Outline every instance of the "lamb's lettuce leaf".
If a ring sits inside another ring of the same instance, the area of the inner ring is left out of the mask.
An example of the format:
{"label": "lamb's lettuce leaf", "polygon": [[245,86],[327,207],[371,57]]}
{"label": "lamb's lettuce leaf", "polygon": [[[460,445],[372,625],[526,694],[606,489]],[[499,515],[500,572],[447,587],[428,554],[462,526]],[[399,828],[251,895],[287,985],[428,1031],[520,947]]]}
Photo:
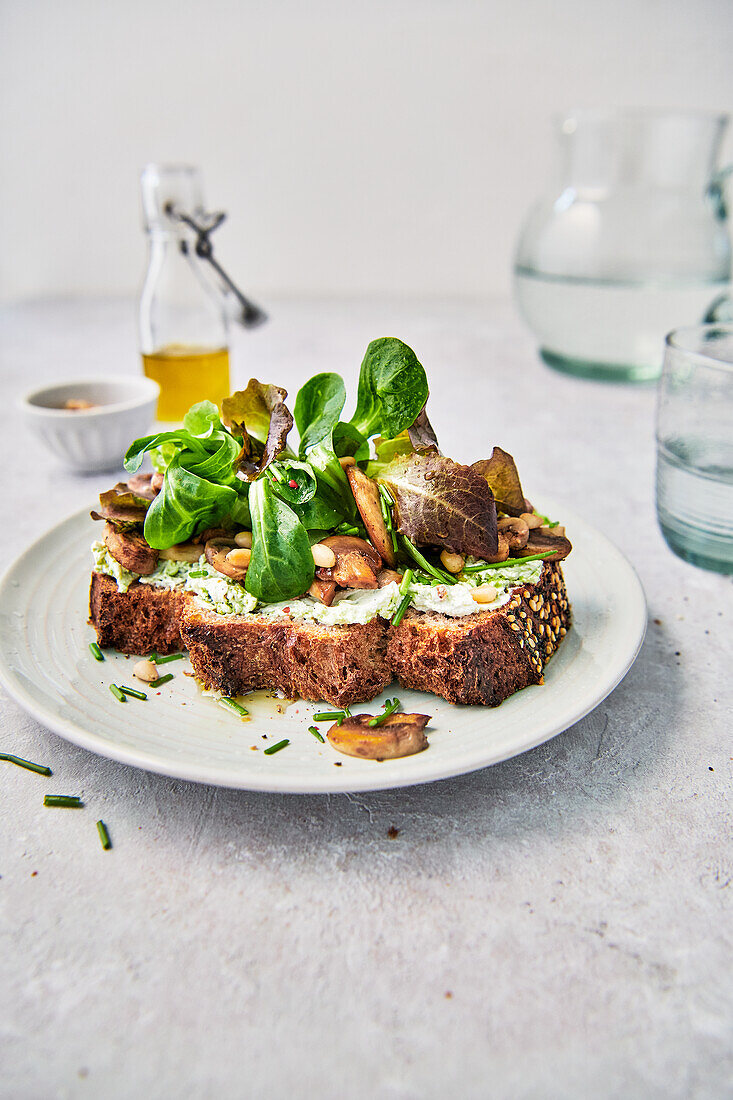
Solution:
{"label": "lamb's lettuce leaf", "polygon": [[261,476],[251,484],[249,500],[252,519],[252,552],[245,583],[246,589],[260,601],[271,603],[294,598],[306,592],[314,577],[314,563],[307,530],[293,510],[277,497],[267,476]]}
{"label": "lamb's lettuce leaf", "polygon": [[429,391],[425,372],[412,349],[397,338],[387,337],[372,341],[368,346],[360,371],[356,410],[349,423],[365,438],[379,434],[386,438],[393,438],[413,424],[426,403]]}
{"label": "lamb's lettuce leaf", "polygon": [[216,525],[231,513],[238,499],[237,490],[229,486],[214,484],[180,465],[177,456],[169,465],[166,471],[162,488],[150,506],[145,517],[144,536],[149,545],[156,549],[164,549],[188,540],[197,532]]}
{"label": "lamb's lettuce leaf", "polygon": [[300,458],[304,457],[309,449],[319,443],[329,435],[338,421],[346,399],[346,392],[343,380],[338,374],[328,372],[316,375],[307,381],[297,394],[294,409],[295,422],[300,436],[299,452]]}

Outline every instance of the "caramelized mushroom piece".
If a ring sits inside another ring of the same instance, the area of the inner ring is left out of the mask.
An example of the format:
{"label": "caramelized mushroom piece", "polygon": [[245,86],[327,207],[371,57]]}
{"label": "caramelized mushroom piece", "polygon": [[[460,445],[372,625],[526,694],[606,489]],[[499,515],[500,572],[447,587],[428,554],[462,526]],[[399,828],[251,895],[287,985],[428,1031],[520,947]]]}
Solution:
{"label": "caramelized mushroom piece", "polygon": [[315,578],[308,590],[310,596],[326,606],[331,606],[334,598],[337,586],[334,580],[329,581]]}
{"label": "caramelized mushroom piece", "polygon": [[227,560],[228,553],[238,547],[234,539],[224,538],[211,538],[205,543],[204,552],[207,561],[214,569],[233,580],[240,581],[245,580],[247,569],[236,566]]}
{"label": "caramelized mushroom piece", "polygon": [[190,563],[197,563],[202,553],[201,545],[191,542],[186,542],[164,549],[159,552],[159,556],[161,560],[167,560]]}
{"label": "caramelized mushroom piece", "polygon": [[335,724],[328,730],[327,737],[332,746],[338,751],[347,755],[379,761],[411,755],[428,748],[428,741],[424,729],[430,719],[429,715],[394,713],[385,718],[379,726],[371,727],[367,724],[373,715],[363,714],[344,718],[341,725]]}
{"label": "caramelized mushroom piece", "polygon": [[564,535],[548,534],[544,533],[539,529],[535,529],[530,532],[529,540],[524,552],[524,555],[552,552],[552,556],[544,559],[546,561],[560,561],[569,555],[572,549],[572,544]]}
{"label": "caramelized mushroom piece", "polygon": [[346,468],[346,474],[358,509],[370,539],[384,561],[392,568],[396,563],[396,556],[393,549],[391,538],[382,515],[378,485],[357,466],[353,465]]}
{"label": "caramelized mushroom piece", "polygon": [[496,555],[489,558],[487,560],[493,563],[505,561],[509,558],[510,554],[509,547],[509,541],[505,534],[500,531],[498,533],[498,547]]}
{"label": "caramelized mushroom piece", "polygon": [[155,569],[158,562],[159,552],[148,545],[143,536],[129,531],[124,533],[112,524],[107,522],[104,529],[103,538],[104,544],[111,555],[123,568],[140,575],[150,575]]}
{"label": "caramelized mushroom piece", "polygon": [[321,580],[335,581],[338,585],[345,588],[374,589],[378,588],[377,573],[381,570],[382,562],[380,554],[367,541],[354,536],[334,535],[322,540],[322,544],[332,549],[336,557],[336,564],[330,568],[317,568],[316,575]]}
{"label": "caramelized mushroom piece", "polygon": [[382,588],[393,582],[399,584],[402,582],[403,574],[391,569],[383,569],[377,575],[377,580],[379,588]]}
{"label": "caramelized mushroom piece", "polygon": [[526,521],[519,517],[510,517],[506,516],[498,520],[497,525],[497,529],[508,541],[509,550],[513,552],[524,548],[527,544],[530,532],[530,528]]}

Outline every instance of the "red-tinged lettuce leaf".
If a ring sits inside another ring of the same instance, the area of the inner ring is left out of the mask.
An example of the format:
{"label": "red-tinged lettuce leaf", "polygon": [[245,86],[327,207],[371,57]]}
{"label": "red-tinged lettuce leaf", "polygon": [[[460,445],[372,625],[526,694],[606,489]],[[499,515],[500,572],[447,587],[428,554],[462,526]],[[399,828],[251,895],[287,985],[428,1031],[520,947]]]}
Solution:
{"label": "red-tinged lettuce leaf", "polygon": [[293,425],[293,417],[284,402],[288,392],[280,387],[263,383],[251,378],[245,390],[236,392],[222,402],[222,420],[232,433],[243,438],[242,450],[236,464],[237,474],[242,480],[251,481],[283,451],[288,434]]}
{"label": "red-tinged lettuce leaf", "polygon": [[436,453],[440,453],[437,438],[426,413],[426,408],[424,405],[414,422],[408,429],[408,433],[409,439],[415,451],[422,452],[434,449]]}
{"label": "red-tinged lettuce leaf", "polygon": [[433,452],[398,457],[378,474],[378,479],[390,489],[395,500],[394,517],[396,529],[418,545],[441,547],[454,552],[489,560],[496,555],[498,547],[496,509],[493,496],[486,480],[470,468]]}
{"label": "red-tinged lettuce leaf", "polygon": [[513,457],[499,447],[494,446],[491,458],[473,463],[471,468],[487,480],[494,496],[498,509],[512,516],[518,516],[527,510],[519,476]]}

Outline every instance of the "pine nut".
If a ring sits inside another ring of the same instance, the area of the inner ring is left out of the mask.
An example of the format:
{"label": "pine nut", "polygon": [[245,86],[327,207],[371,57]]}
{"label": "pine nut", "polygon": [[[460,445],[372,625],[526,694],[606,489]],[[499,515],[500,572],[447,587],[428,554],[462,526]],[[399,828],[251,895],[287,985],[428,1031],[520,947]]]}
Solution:
{"label": "pine nut", "polygon": [[225,559],[228,564],[238,569],[246,569],[250,563],[251,555],[251,550],[247,548],[237,548],[229,551],[226,555]]}
{"label": "pine nut", "polygon": [[234,539],[238,547],[243,548],[251,549],[252,545],[252,532],[244,530],[235,534]]}
{"label": "pine nut", "polygon": [[489,584],[486,584],[472,589],[471,593],[473,600],[479,604],[489,604],[495,601],[497,597],[497,590]]}
{"label": "pine nut", "polygon": [[347,467],[354,466],[356,463],[355,458],[351,456],[346,456],[338,459],[341,466],[344,471]]}
{"label": "pine nut", "polygon": [[151,683],[158,679],[160,675],[158,668],[152,661],[145,659],[137,662],[133,669],[133,674],[137,679],[147,683]]}
{"label": "pine nut", "polygon": [[529,529],[534,529],[542,526],[542,519],[533,513],[526,512],[521,514],[520,519],[523,520]]}
{"label": "pine nut", "polygon": [[332,568],[336,563],[336,556],[334,552],[331,548],[320,543],[316,543],[311,547],[312,555],[316,566],[322,568]]}
{"label": "pine nut", "polygon": [[447,571],[453,574],[457,574],[462,570],[465,564],[465,559],[463,555],[445,550],[440,553],[440,559]]}

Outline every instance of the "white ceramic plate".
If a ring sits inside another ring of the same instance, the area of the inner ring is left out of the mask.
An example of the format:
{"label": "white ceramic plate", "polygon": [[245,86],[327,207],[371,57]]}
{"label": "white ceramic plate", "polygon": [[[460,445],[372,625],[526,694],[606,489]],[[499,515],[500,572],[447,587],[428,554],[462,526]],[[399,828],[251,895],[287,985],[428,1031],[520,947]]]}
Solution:
{"label": "white ceramic plate", "polygon": [[[118,702],[109,690],[110,683],[134,685],[131,658],[109,652],[103,664],[92,659],[88,646],[95,634],[87,624],[91,542],[97,535],[86,511],[68,518],[27,549],[0,581],[0,679],[20,705],[45,726],[77,745],[119,761],[174,777],[242,789],[295,793],[350,792],[422,783],[475,770],[529,750],[571,726],[603,700],[628,671],[642,643],[646,624],[646,605],[640,582],[622,554],[598,532],[562,507],[563,517],[575,548],[563,566],[573,611],[573,626],[546,669],[544,685],[528,687],[497,708],[453,706],[434,696],[393,688],[363,708],[375,714],[386,695],[398,694],[405,710],[431,714],[428,750],[410,757],[378,763],[342,756],[307,732],[317,706],[302,702],[286,705],[259,693],[247,700],[252,718],[242,721],[199,692],[186,658],[166,666],[175,678],[143,701]],[[262,750],[286,737],[291,744],[269,757]]]}

